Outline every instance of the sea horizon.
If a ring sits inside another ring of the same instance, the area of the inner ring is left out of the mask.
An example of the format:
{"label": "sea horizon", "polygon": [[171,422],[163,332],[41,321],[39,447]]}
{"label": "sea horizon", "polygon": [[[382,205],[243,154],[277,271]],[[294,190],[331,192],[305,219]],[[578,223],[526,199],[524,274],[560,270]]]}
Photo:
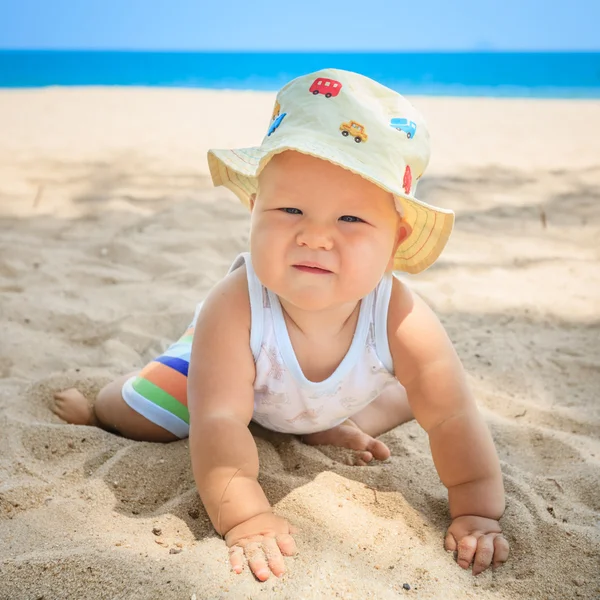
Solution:
{"label": "sea horizon", "polygon": [[446,52],[434,51],[383,52],[379,51],[295,52],[254,51],[114,50],[55,50],[15,49],[0,51],[0,88],[34,88],[54,86],[133,86],[275,91],[297,76],[328,67],[352,70],[370,77],[397,91],[409,95],[555,98],[600,98],[600,52],[556,51],[467,50]]}

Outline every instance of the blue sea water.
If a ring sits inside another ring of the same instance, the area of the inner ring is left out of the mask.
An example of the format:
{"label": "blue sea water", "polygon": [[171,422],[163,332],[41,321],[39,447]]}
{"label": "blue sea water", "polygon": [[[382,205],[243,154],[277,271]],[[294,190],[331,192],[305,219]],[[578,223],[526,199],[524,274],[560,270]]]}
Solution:
{"label": "blue sea water", "polygon": [[33,51],[0,51],[0,87],[89,86],[143,86],[196,87],[218,89],[276,90],[294,77],[326,67],[332,67],[356,71],[373,78],[407,95],[434,95],[587,98],[600,98],[600,52],[584,53],[539,52],[535,53],[505,52],[425,53],[248,53],[100,51]]}

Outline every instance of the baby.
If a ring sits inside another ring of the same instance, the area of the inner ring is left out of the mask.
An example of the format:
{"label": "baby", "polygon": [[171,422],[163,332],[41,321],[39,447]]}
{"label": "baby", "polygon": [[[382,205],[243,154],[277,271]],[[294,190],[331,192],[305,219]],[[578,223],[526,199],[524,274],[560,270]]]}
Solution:
{"label": "baby", "polygon": [[141,371],[123,376],[102,389],[92,405],[74,388],[55,395],[55,413],[70,423],[95,425],[135,440],[166,442],[189,436],[192,467],[199,494],[215,529],[227,541],[232,569],[239,574],[245,562],[260,581],[284,574],[284,556],[295,553],[294,527],[274,513],[258,481],[258,452],[248,426],[251,419],[269,429],[299,435],[306,444],[330,444],[354,449],[361,464],[388,458],[390,451],[377,437],[414,417],[428,434],[434,464],[448,493],[451,522],[446,535],[445,548],[457,552],[458,564],[476,574],[507,561],[509,547],[498,522],[506,507],[501,472],[491,436],[479,413],[458,356],[437,317],[407,285],[392,275],[393,269],[418,274],[437,260],[450,235],[454,218],[452,211],[432,207],[414,198],[415,187],[429,161],[429,137],[423,118],[401,95],[359,74],[328,68],[296,79],[280,90],[266,135],[260,147],[237,150],[211,150],[208,157],[213,182],[230,188],[251,210],[250,252],[237,257],[226,276],[208,294],[183,337]]}

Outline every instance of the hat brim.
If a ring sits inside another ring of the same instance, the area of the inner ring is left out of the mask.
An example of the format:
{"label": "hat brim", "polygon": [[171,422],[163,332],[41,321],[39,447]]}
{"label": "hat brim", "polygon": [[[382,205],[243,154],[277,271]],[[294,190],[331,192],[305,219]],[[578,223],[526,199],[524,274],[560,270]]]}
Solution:
{"label": "hat brim", "polygon": [[351,156],[338,157],[332,156],[331,147],[316,140],[308,142],[304,139],[293,140],[288,137],[285,141],[276,145],[236,149],[212,149],[208,151],[208,160],[211,177],[215,186],[223,186],[233,191],[244,204],[249,207],[251,194],[256,194],[259,174],[273,156],[287,150],[293,150],[323,159],[357,174],[393,194],[402,207],[403,219],[411,228],[411,233],[399,246],[394,258],[394,269],[413,274],[422,272],[434,263],[444,248],[452,232],[454,221],[453,211],[431,206],[408,195],[396,183],[374,179],[364,164],[357,161]]}

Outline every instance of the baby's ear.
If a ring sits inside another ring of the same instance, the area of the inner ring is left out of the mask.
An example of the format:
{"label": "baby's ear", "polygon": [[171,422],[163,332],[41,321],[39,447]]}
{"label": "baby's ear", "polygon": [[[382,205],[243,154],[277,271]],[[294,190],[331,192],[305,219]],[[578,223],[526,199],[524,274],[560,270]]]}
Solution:
{"label": "baby's ear", "polygon": [[394,258],[399,246],[410,236],[412,232],[412,228],[409,224],[402,220],[399,221],[394,248],[386,269],[386,272],[389,272],[393,270]]}
{"label": "baby's ear", "polygon": [[401,220],[398,227],[397,237],[396,250],[399,246],[402,243],[411,235],[412,231],[412,227],[408,223],[403,220]]}

